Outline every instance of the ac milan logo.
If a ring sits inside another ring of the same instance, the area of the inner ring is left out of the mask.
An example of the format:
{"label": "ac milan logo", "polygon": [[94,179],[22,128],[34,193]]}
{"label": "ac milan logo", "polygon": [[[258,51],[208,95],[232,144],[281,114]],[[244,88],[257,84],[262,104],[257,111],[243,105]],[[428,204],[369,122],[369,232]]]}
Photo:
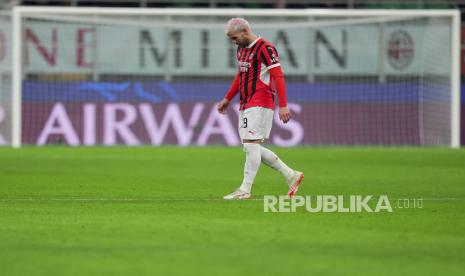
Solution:
{"label": "ac milan logo", "polygon": [[388,40],[388,45],[387,50],[388,60],[390,64],[394,69],[399,70],[404,70],[410,65],[413,60],[414,54],[414,49],[413,40],[409,33],[403,30],[397,30],[392,32]]}

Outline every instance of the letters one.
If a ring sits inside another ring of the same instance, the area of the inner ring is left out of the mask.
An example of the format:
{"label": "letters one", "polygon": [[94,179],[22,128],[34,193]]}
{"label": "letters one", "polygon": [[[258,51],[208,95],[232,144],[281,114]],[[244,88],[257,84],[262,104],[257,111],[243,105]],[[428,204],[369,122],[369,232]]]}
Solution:
{"label": "letters one", "polygon": [[[76,114],[69,114],[64,103],[56,103],[52,108],[45,122],[39,134],[35,140],[38,145],[46,145],[52,136],[60,136],[65,143],[71,145],[94,145],[98,144],[111,145],[120,144],[135,145],[146,144],[159,145],[165,143],[185,146],[190,145],[208,145],[214,136],[216,143],[223,143],[227,145],[239,145],[240,141],[237,132],[237,116],[232,110],[230,116],[225,116],[216,112],[216,106],[203,103],[196,103],[182,106],[176,103],[162,104],[156,104],[142,103],[138,104],[122,103],[108,103],[101,105],[93,103],[82,104],[81,108],[82,112],[78,112],[79,120],[82,124],[77,123]],[[274,143],[281,146],[291,146],[300,143],[303,138],[303,127],[299,122],[294,120],[291,124],[284,125],[278,121],[276,113],[275,128],[280,128],[290,133],[284,138],[276,134],[271,137]],[[302,107],[297,104],[289,104],[289,108],[296,113],[300,113]],[[174,135],[169,135],[170,130]]]}

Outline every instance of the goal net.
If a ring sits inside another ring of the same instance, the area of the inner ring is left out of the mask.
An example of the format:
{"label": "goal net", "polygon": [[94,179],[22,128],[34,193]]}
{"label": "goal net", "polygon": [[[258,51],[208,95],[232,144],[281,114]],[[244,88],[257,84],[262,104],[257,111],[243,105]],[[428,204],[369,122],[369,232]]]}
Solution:
{"label": "goal net", "polygon": [[[309,145],[369,145],[458,146],[459,82],[458,53],[459,12],[455,11],[404,11],[254,10],[124,9],[48,8],[17,8],[14,12],[13,37],[17,37],[12,48],[22,50],[14,59],[14,95],[19,95],[21,111],[6,104],[10,99],[10,65],[0,67],[2,76],[0,102],[4,116],[0,131],[5,141],[20,144],[114,145],[119,144],[133,145],[150,144],[202,145],[215,144],[240,145],[237,129],[237,104],[231,108],[226,116],[217,113],[214,104],[223,98],[236,72],[235,47],[224,34],[224,26],[231,17],[245,17],[250,23],[253,31],[276,46],[286,79],[288,100],[293,119],[289,124],[280,123],[276,112],[270,143],[282,146]],[[17,128],[8,124],[10,117],[17,118]]]}
{"label": "goal net", "polygon": [[11,17],[9,13],[3,12],[0,11],[0,145],[9,145],[11,140],[11,119],[12,121],[11,112],[12,81],[11,76],[12,69],[11,64]]}

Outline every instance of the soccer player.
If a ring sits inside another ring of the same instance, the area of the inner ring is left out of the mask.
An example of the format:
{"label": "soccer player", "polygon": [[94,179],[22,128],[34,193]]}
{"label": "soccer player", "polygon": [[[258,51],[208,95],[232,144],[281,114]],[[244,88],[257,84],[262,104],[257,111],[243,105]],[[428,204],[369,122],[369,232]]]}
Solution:
{"label": "soccer player", "polygon": [[279,119],[286,124],[291,118],[291,113],[287,107],[286,88],[283,74],[276,49],[271,43],[253,33],[247,21],[242,18],[232,18],[228,22],[225,30],[226,34],[237,46],[237,53],[238,71],[232,84],[224,99],[217,104],[217,109],[220,113],[224,114],[234,96],[239,92],[240,96],[239,132],[246,156],[243,181],[239,188],[232,193],[223,197],[228,200],[238,200],[251,198],[251,188],[261,162],[278,171],[284,176],[288,186],[288,196],[292,197],[297,191],[304,176],[302,172],[296,171],[287,166],[276,154],[261,145],[264,140],[269,138],[273,120],[273,114],[275,106],[274,97],[274,87],[277,91],[279,102]]}

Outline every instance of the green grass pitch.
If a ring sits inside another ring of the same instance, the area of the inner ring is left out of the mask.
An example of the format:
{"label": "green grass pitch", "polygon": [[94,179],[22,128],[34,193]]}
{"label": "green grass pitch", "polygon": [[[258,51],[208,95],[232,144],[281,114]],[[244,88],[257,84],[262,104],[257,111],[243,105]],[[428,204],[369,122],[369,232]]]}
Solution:
{"label": "green grass pitch", "polygon": [[[302,209],[295,213],[263,213],[263,200],[232,202],[220,200],[223,195],[234,190],[241,182],[244,154],[241,149],[220,147],[190,148],[165,147],[107,148],[28,147],[20,149],[0,148],[0,275],[16,275],[310,275],[463,275],[465,268],[465,150],[405,148],[271,148],[292,166],[305,172],[306,177],[299,191],[299,195],[387,195],[391,198],[425,198],[423,208],[396,209],[391,213],[309,213]],[[253,188],[254,197],[259,199],[265,195],[283,195],[287,191],[281,175],[262,165]]]}

